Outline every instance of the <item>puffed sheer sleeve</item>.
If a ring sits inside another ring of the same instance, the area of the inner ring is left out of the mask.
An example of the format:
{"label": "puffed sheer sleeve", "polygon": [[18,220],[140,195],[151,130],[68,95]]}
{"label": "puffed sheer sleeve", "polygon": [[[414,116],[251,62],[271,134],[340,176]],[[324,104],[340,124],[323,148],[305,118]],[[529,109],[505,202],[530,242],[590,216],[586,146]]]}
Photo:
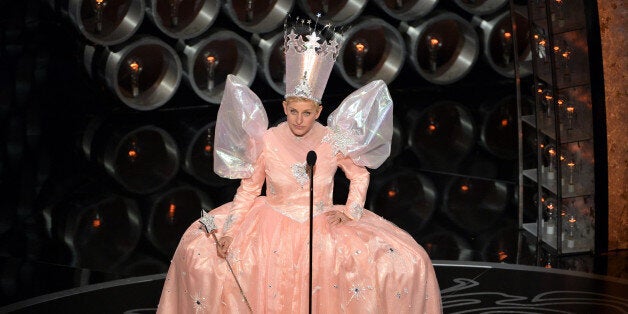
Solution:
{"label": "puffed sheer sleeve", "polygon": [[388,157],[390,153],[393,128],[393,111],[392,100],[385,83],[381,80],[377,80],[366,85],[357,90],[344,99],[337,109],[328,116],[327,125],[330,129],[331,144],[334,150],[350,158],[355,164],[373,169],[378,168]]}
{"label": "puffed sheer sleeve", "polygon": [[268,118],[262,103],[258,96],[238,77],[230,74],[227,78],[222,100],[218,111],[215,129],[214,148],[213,154],[214,160],[214,172],[220,176],[232,179],[238,179],[250,177],[254,171],[254,165],[262,150],[262,137],[268,126]]}

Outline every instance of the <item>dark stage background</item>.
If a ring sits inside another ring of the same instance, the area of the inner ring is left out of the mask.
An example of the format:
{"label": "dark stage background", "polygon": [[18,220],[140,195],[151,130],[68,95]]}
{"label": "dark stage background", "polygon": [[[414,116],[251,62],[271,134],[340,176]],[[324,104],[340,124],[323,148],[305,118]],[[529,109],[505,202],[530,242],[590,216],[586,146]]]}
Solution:
{"label": "dark stage background", "polygon": [[[265,79],[261,53],[252,32],[235,23],[223,5],[208,29],[184,41],[167,34],[146,15],[126,37],[113,44],[86,36],[63,11],[76,2],[14,1],[0,0],[0,116],[2,144],[0,154],[0,187],[3,192],[0,207],[0,295],[1,305],[50,292],[110,280],[165,272],[180,235],[200,213],[200,208],[213,208],[231,200],[239,182],[216,177],[211,170],[212,133],[219,101],[215,93],[198,92],[207,88],[208,70],[201,64],[188,71],[181,45],[189,47],[219,30],[231,31],[216,47],[232,47],[215,69],[216,87],[219,91],[229,68],[251,64],[258,75],[244,74],[264,103],[272,124],[282,119],[281,96]],[[373,171],[366,207],[404,228],[437,260],[485,261],[537,265],[534,245],[520,235],[517,225],[517,119],[512,50],[504,49],[500,37],[510,26],[508,2],[489,13],[474,13],[468,1],[439,1],[424,18],[437,18],[433,32],[442,34],[440,55],[429,60],[426,44],[418,44],[422,75],[412,64],[412,54],[396,56],[398,62],[386,79],[395,105],[395,131],[392,156],[382,167]],[[364,79],[380,76],[383,60],[404,50],[410,40],[395,41],[401,20],[388,14],[376,1],[369,1],[355,13],[346,34],[353,32],[371,41],[372,59],[364,59]],[[359,84],[356,61],[350,55],[331,75],[323,101],[325,108],[321,121]],[[134,98],[128,63],[108,67],[102,60],[133,45],[143,67],[138,85],[140,95]],[[459,72],[444,79],[435,74],[450,67],[461,49],[465,24],[468,37],[476,37],[470,48],[475,55]],[[562,268],[594,272],[594,263],[589,255],[561,263]],[[339,204],[346,198],[347,182],[341,173],[337,174],[335,199]],[[374,31],[359,29],[368,18],[378,18]],[[290,15],[308,17],[302,6],[295,2]],[[459,25],[441,16],[445,13],[454,15],[465,22]],[[160,86],[160,80],[173,80],[171,71],[179,71],[180,79]],[[521,88],[530,92],[532,83],[524,77]],[[261,35],[266,36],[282,29],[281,23]],[[259,54],[238,60],[249,49]],[[95,28],[92,13],[84,26]],[[122,11],[123,1],[108,1]],[[235,35],[244,40],[231,43]],[[150,35],[147,47],[141,44]],[[534,147],[533,140],[524,142]]]}

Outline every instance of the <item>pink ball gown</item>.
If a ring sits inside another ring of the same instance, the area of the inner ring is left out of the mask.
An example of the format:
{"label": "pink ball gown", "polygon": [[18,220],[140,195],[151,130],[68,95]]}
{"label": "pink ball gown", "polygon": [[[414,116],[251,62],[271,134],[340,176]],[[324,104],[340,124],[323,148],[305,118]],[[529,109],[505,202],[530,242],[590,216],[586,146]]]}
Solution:
{"label": "pink ball gown", "polygon": [[[379,216],[363,208],[369,181],[369,173],[364,166],[377,166],[388,156],[392,126],[392,108],[387,89],[381,81],[366,86],[349,96],[329,118],[327,127],[318,123],[303,137],[295,137],[285,123],[266,130],[265,114],[258,99],[234,77],[230,77],[224,95],[235,95],[236,100],[223,99],[217,122],[215,149],[218,155],[214,170],[221,175],[243,178],[234,200],[211,211],[211,223],[221,227],[214,230],[219,238],[225,235],[233,237],[227,258],[242,287],[241,292],[225,260],[217,255],[215,242],[200,222],[193,223],[182,237],[168,271],[157,313],[249,313],[243,292],[254,313],[307,313],[309,305],[309,177],[306,171],[305,157],[313,149],[318,156],[313,177],[314,203],[312,270],[312,307],[314,313],[442,313],[440,293],[433,267],[427,254],[406,232]],[[334,175],[339,166],[350,181],[347,205],[332,204]],[[353,220],[331,226],[322,213],[335,210],[343,212]],[[232,110],[227,110],[224,102],[231,102]],[[264,182],[266,186],[265,196],[260,196]],[[239,120],[238,130],[233,130],[235,120]]]}

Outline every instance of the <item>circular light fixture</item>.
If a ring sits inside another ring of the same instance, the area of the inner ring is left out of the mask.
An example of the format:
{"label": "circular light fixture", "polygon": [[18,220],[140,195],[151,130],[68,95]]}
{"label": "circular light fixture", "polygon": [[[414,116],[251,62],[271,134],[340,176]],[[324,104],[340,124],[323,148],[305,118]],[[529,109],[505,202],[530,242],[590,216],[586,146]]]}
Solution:
{"label": "circular light fixture", "polygon": [[453,12],[440,12],[428,18],[407,23],[403,21],[399,27],[406,39],[411,64],[421,77],[434,84],[444,85],[453,83],[461,79],[469,73],[476,62],[479,54],[479,40],[476,32],[471,24]]}
{"label": "circular light fixture", "polygon": [[223,94],[227,75],[232,74],[238,77],[250,86],[257,72],[257,59],[254,51],[250,43],[237,34],[231,31],[218,29],[211,32],[207,35],[184,43],[180,41],[177,46],[183,62],[186,81],[198,96],[207,101],[214,104],[219,104]]}

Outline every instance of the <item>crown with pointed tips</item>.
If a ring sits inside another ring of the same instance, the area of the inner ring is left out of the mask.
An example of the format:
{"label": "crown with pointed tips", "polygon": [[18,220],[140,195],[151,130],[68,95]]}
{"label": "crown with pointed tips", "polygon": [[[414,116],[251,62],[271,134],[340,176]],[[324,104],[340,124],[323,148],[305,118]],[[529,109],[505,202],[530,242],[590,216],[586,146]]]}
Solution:
{"label": "crown with pointed tips", "polygon": [[[284,26],[285,78],[285,82],[286,90],[285,97],[300,97],[312,100],[320,104],[322,96],[334,64],[338,54],[340,44],[335,36],[328,40],[322,37],[324,29],[330,30],[330,23],[319,30],[310,27],[311,20],[304,21],[297,19],[297,23],[290,27]],[[301,32],[295,32],[295,30],[301,30]]]}

